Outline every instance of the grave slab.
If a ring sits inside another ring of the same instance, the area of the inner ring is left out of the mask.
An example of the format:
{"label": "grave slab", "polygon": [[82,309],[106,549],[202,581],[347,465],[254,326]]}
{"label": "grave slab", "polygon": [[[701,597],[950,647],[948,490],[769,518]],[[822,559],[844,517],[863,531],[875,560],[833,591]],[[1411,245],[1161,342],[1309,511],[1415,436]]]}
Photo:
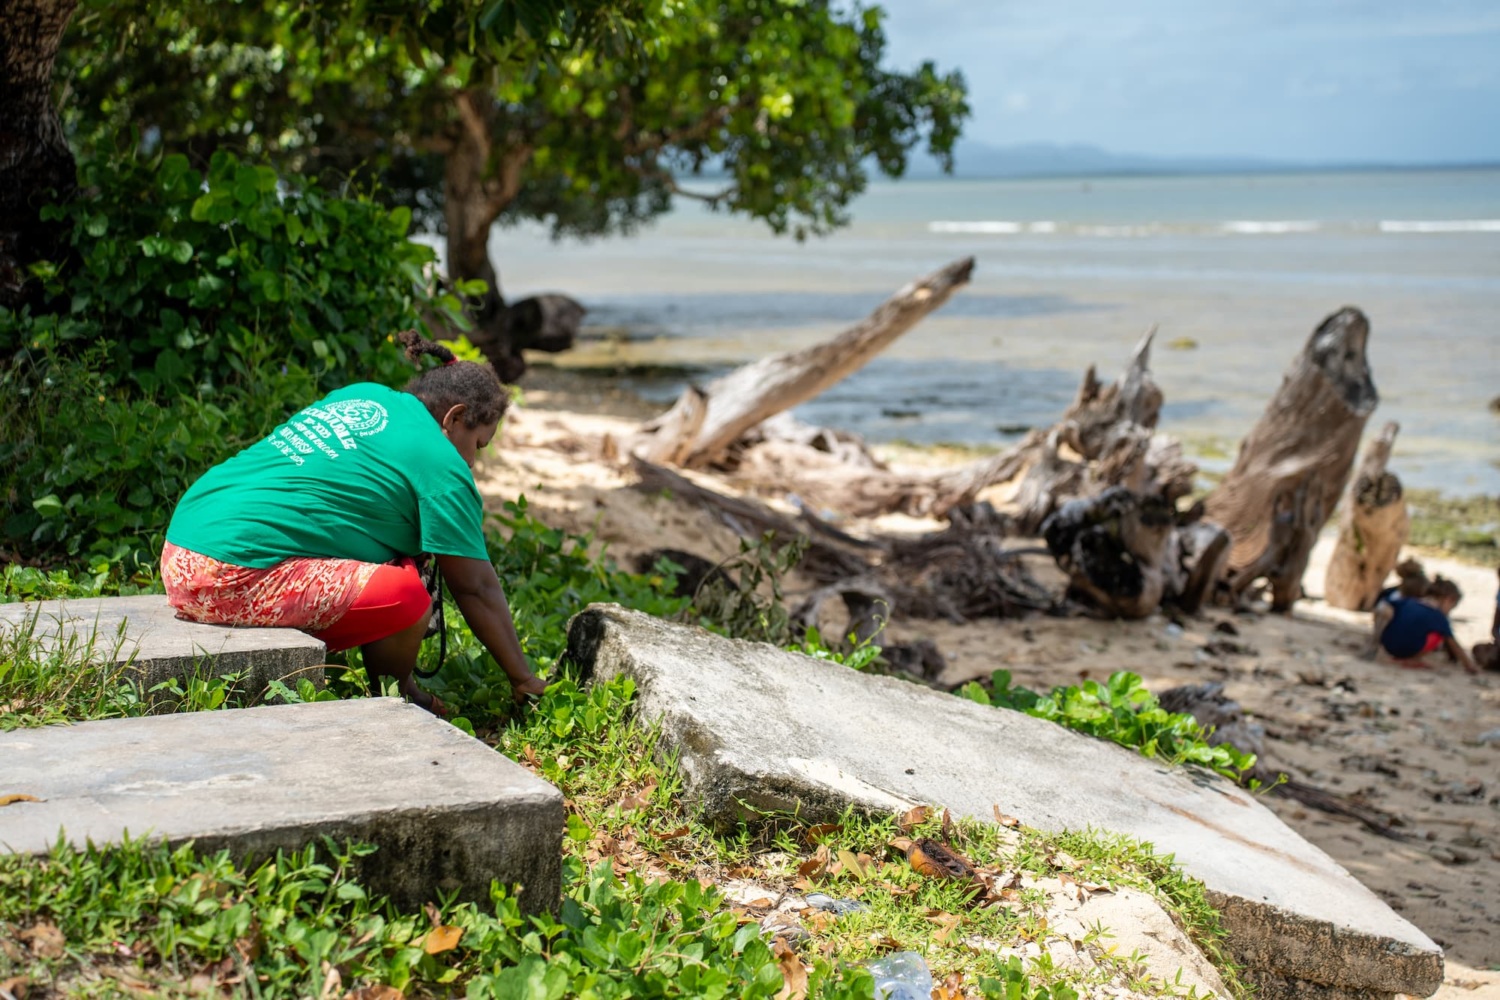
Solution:
{"label": "grave slab", "polygon": [[445,890],[484,904],[492,880],[521,885],[520,904],[531,912],[555,909],[559,902],[563,803],[561,792],[497,752],[421,709],[392,698],[374,698],[102,721],[0,733],[0,794],[25,794],[41,799],[0,808],[0,851],[43,854],[56,842],[61,829],[70,843],[118,844],[127,833],[177,844],[192,840],[202,852],[226,849],[239,858],[266,858],[279,849],[297,849],[325,835],[374,843],[380,849],[362,861],[359,875],[366,887],[411,908]]}
{"label": "grave slab", "polygon": [[762,644],[739,642],[611,605],[594,605],[573,618],[568,656],[594,677],[630,676],[637,686],[636,712],[663,725],[664,748],[678,752],[686,793],[711,821],[724,826],[756,811],[796,810],[811,822],[835,818],[847,805],[880,813],[928,803],[980,821],[994,821],[994,808],[1042,831],[1097,829],[1125,834],[1153,846],[1204,883],[1229,932],[1229,947],[1267,997],[1384,997],[1396,992],[1428,997],[1442,984],[1443,955],[1432,941],[1245,791],[1200,768],[1173,767],[1021,713],[985,706],[898,679],[871,675]]}
{"label": "grave slab", "polygon": [[173,677],[183,681],[197,674],[221,675],[242,672],[240,688],[251,700],[258,700],[272,679],[284,679],[294,688],[297,680],[306,677],[321,687],[326,648],[322,642],[295,629],[215,626],[179,620],[163,594],[124,597],[0,604],[0,632],[24,630],[42,650],[74,650],[84,659],[108,667],[122,667],[136,674],[144,691]]}

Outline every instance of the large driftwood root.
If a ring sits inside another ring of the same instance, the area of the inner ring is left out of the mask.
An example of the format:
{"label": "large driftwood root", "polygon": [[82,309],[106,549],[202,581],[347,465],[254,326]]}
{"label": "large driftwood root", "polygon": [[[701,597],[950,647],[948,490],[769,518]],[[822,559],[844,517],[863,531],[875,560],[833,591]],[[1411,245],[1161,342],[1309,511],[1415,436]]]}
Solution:
{"label": "large driftwood root", "polygon": [[1368,446],[1341,514],[1338,539],[1325,576],[1324,599],[1334,607],[1364,611],[1371,610],[1389,575],[1395,567],[1409,532],[1409,516],[1400,480],[1387,467],[1399,428],[1397,423],[1389,422]]}
{"label": "large driftwood root", "polygon": [[1234,540],[1229,559],[1233,595],[1243,595],[1254,580],[1263,577],[1270,583],[1273,607],[1283,611],[1301,596],[1301,580],[1314,539],[1345,487],[1365,423],[1379,401],[1366,357],[1369,323],[1361,311],[1349,306],[1330,316],[1316,329],[1284,377],[1283,384],[1243,443],[1233,469],[1206,501],[1207,518],[1224,526]]}

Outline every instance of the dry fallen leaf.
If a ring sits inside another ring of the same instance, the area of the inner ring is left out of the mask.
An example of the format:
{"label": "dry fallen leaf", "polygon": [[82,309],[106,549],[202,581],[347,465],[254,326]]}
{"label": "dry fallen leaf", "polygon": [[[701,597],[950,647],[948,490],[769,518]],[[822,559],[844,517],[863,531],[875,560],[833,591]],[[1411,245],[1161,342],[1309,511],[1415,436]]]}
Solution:
{"label": "dry fallen leaf", "polygon": [[809,844],[816,844],[826,837],[843,829],[843,825],[839,823],[825,823],[814,825],[808,828],[805,834],[806,839]]}
{"label": "dry fallen leaf", "polygon": [[887,846],[897,851],[904,857],[910,849],[913,843],[910,838],[902,837],[896,837],[889,841]]}
{"label": "dry fallen leaf", "polygon": [[964,1000],[963,983],[962,973],[955,971],[948,975],[943,982],[933,987],[931,994],[932,1000]]}
{"label": "dry fallen leaf", "polygon": [[939,931],[934,934],[934,940],[940,944],[945,943],[948,937],[958,925],[961,919],[958,915],[936,910],[930,910],[926,915],[925,919],[939,927]]}
{"label": "dry fallen leaf", "polygon": [[41,923],[20,933],[16,936],[28,945],[33,954],[43,959],[58,958],[64,954],[66,942],[64,936],[56,926],[48,923]]}
{"label": "dry fallen leaf", "polygon": [[325,1000],[330,997],[337,996],[342,987],[342,976],[337,966],[332,965],[325,960],[324,964],[328,966],[320,995],[320,1000]]}
{"label": "dry fallen leaf", "polygon": [[1018,818],[1002,813],[997,804],[992,806],[996,821],[1001,827],[1008,828],[1020,827],[1020,822]]}
{"label": "dry fallen leaf", "polygon": [[668,840],[677,839],[686,836],[690,831],[690,826],[683,826],[674,830],[656,834],[657,838],[661,840]]}
{"label": "dry fallen leaf", "polygon": [[457,946],[463,934],[463,928],[448,925],[440,925],[432,929],[424,940],[423,948],[427,954],[434,955],[452,950]]}
{"label": "dry fallen leaf", "polygon": [[793,949],[789,947],[783,938],[777,937],[773,943],[773,953],[776,957],[784,978],[783,988],[778,994],[778,1000],[799,1000],[806,996],[808,984],[807,971]]}
{"label": "dry fallen leaf", "polygon": [[807,879],[813,879],[827,871],[830,863],[830,855],[826,845],[820,845],[810,858],[805,862],[798,866],[797,872],[800,877]]}
{"label": "dry fallen leaf", "polygon": [[[863,880],[867,875],[867,869],[858,856],[847,850],[841,850],[836,853],[839,860],[843,867],[854,874],[856,878]],[[864,860],[868,863],[868,857]]]}
{"label": "dry fallen leaf", "polygon": [[42,802],[43,800],[33,796],[24,794],[8,794],[4,795],[0,795],[0,807],[11,805],[16,803],[27,802]]}
{"label": "dry fallen leaf", "polygon": [[0,980],[0,998],[8,998],[8,1000],[25,1000],[30,984],[30,979],[25,976],[15,976],[4,980]]}
{"label": "dry fallen leaf", "polygon": [[404,1000],[404,994],[399,990],[387,984],[378,984],[359,988],[346,994],[344,1000]]}
{"label": "dry fallen leaf", "polygon": [[888,934],[874,933],[868,939],[878,953],[883,953],[903,950],[901,943]]}
{"label": "dry fallen leaf", "polygon": [[900,832],[907,833],[918,825],[927,821],[931,814],[931,810],[925,806],[916,806],[904,813],[897,821],[897,827]]}
{"label": "dry fallen leaf", "polygon": [[619,804],[622,811],[628,812],[644,808],[649,805],[652,797],[657,787],[657,784],[654,779],[649,781],[644,787],[634,794],[623,797]]}

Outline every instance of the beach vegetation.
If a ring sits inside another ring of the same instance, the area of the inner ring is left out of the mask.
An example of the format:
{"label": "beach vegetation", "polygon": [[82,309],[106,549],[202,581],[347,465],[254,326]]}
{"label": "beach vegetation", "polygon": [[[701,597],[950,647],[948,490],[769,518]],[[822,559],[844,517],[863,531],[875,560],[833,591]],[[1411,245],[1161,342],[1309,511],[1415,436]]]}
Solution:
{"label": "beach vegetation", "polygon": [[[983,996],[1064,1000],[1100,989],[1177,997],[1183,988],[1146,976],[1130,955],[1115,954],[1100,932],[1077,944],[1095,957],[1093,964],[1054,965],[1047,955],[1049,889],[1106,893],[1130,886],[1156,897],[1236,982],[1222,951],[1223,928],[1199,885],[1142,844],[1086,832],[1052,836],[1016,825],[955,821],[939,810],[920,808],[899,817],[848,812],[828,823],[780,813],[755,816],[726,830],[704,824],[655,725],[633,714],[634,684],[625,676],[583,686],[569,664],[552,659],[549,688],[532,710],[479,728],[479,738],[559,788],[567,801],[562,907],[556,916],[522,916],[509,886],[495,886],[485,904],[445,901],[424,910],[401,910],[360,884],[357,863],[372,847],[324,840],[256,864],[138,841],[111,848],[57,846],[49,855],[0,858],[0,942],[0,981],[47,991],[205,992],[298,996],[330,990],[367,997],[443,994],[553,996],[871,996],[870,959],[897,949],[921,952],[939,982]],[[518,623],[546,628],[549,648],[561,649],[560,629],[576,605],[542,611],[532,605],[587,599],[594,580],[645,601],[663,600],[652,575],[623,574],[605,559],[584,557],[585,540],[554,535],[519,508],[506,515],[517,563],[545,581],[512,588]],[[0,677],[0,699],[48,707],[22,715],[23,725],[141,714],[148,700],[124,669],[92,669],[84,645],[45,652],[22,634],[5,659],[27,663],[21,675]],[[905,860],[901,838],[940,838],[992,880],[994,899],[965,884],[925,877]],[[229,679],[183,686],[184,697],[152,710],[215,710],[245,705],[246,694]],[[780,900],[814,894],[859,904],[840,914],[793,906],[798,934],[770,919]],[[358,670],[337,671],[324,692],[301,680],[289,701],[357,694]],[[90,678],[88,689],[66,694],[48,684],[63,676]],[[1043,949],[1040,957],[1020,957],[1033,943]]]}
{"label": "beach vegetation", "polygon": [[[830,231],[848,222],[848,207],[873,171],[898,178],[919,146],[950,168],[954,146],[969,109],[962,75],[926,62],[907,72],[885,67],[886,41],[880,8],[761,0],[646,2],[624,15],[614,13],[572,47],[566,30],[524,31],[492,45],[433,29],[450,21],[461,30],[468,4],[442,3],[420,17],[345,18],[271,0],[244,4],[160,5],[85,0],[60,58],[70,137],[83,150],[142,148],[184,152],[197,164],[225,147],[278,164],[288,173],[338,179],[377,177],[388,196],[446,235],[448,278],[489,284],[474,306],[483,323],[504,306],[487,243],[491,225],[538,221],[561,238],[633,231],[688,198],[801,238]],[[495,3],[486,8],[503,16],[530,6]],[[81,43],[96,36],[119,40],[108,46]]]}
{"label": "beach vegetation", "polygon": [[1408,490],[1406,495],[1411,517],[1408,544],[1419,548],[1437,550],[1443,554],[1488,567],[1500,566],[1500,499],[1488,495],[1450,496],[1435,490]]}

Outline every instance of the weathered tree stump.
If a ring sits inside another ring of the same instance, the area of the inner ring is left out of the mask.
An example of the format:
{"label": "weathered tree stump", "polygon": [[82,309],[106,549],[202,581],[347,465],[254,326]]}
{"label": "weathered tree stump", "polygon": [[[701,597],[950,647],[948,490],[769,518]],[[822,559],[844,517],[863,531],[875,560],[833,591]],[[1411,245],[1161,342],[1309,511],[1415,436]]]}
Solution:
{"label": "weathered tree stump", "polygon": [[1338,539],[1325,576],[1324,597],[1334,607],[1363,611],[1371,610],[1389,575],[1395,567],[1409,531],[1409,516],[1400,480],[1386,468],[1400,426],[1388,421],[1380,434],[1368,445],[1341,516]]}
{"label": "weathered tree stump", "polygon": [[1261,417],[1242,444],[1234,468],[1206,501],[1207,518],[1226,527],[1234,542],[1229,559],[1230,591],[1242,595],[1256,578],[1265,577],[1271,584],[1273,609],[1286,611],[1301,595],[1301,580],[1313,542],[1346,485],[1362,431],[1378,400],[1365,352],[1369,333],[1368,320],[1357,308],[1347,307],[1327,318],[1313,333]]}

